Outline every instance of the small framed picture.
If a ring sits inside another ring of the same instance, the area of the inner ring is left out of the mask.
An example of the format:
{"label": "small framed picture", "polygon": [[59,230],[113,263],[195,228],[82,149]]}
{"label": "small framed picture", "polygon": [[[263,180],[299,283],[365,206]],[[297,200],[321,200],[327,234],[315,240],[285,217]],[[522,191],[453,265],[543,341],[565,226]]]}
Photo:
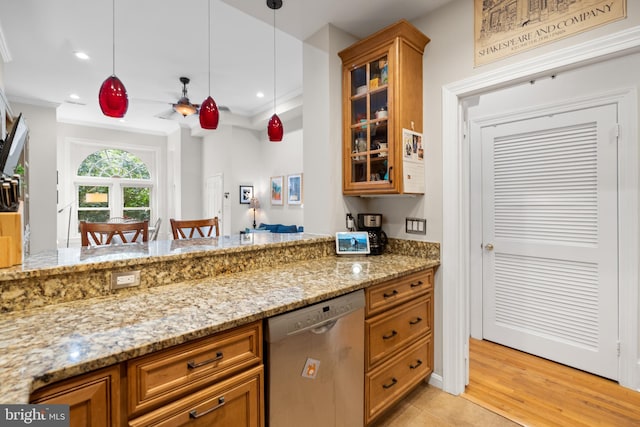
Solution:
{"label": "small framed picture", "polygon": [[288,175],[287,180],[287,201],[289,205],[301,205],[303,198],[303,187],[302,173],[297,174]]}
{"label": "small framed picture", "polygon": [[275,176],[271,178],[270,186],[271,204],[274,205],[283,205],[284,199],[284,176]]}
{"label": "small framed picture", "polygon": [[239,193],[239,200],[240,204],[250,204],[250,201],[253,197],[253,186],[241,185],[240,184]]}
{"label": "small framed picture", "polygon": [[370,254],[370,245],[368,232],[336,232],[336,254],[341,255],[347,255]]}

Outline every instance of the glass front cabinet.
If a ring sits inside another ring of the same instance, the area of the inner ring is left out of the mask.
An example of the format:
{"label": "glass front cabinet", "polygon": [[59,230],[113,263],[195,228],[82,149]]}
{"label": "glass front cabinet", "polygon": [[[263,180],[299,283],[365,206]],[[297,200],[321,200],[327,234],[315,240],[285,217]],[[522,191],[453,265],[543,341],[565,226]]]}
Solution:
{"label": "glass front cabinet", "polygon": [[[422,105],[423,101],[422,66],[424,48],[430,40],[404,19],[340,51],[343,67],[343,195],[401,194],[408,193],[420,194],[424,192],[423,187],[412,183],[424,180],[424,165],[420,176],[420,161],[423,165],[421,138],[423,120]],[[405,138],[420,137],[420,158],[413,156],[414,164],[409,165],[404,158],[410,159],[403,143],[403,134]],[[402,170],[411,168],[407,176]]]}

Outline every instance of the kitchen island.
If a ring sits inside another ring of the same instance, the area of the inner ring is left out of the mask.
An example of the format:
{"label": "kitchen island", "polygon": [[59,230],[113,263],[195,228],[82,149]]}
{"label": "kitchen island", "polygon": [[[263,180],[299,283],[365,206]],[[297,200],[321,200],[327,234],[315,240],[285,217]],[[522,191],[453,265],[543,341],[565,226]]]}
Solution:
{"label": "kitchen island", "polygon": [[[381,256],[338,257],[334,255],[334,237],[300,234],[287,235],[255,235],[250,242],[243,236],[227,236],[216,239],[199,239],[189,242],[151,242],[128,248],[126,252],[112,248],[97,250],[66,249],[29,258],[20,266],[0,271],[2,307],[0,322],[3,338],[0,344],[0,402],[5,403],[28,403],[31,392],[51,383],[200,338],[425,269],[439,265],[439,244],[391,239],[389,253]],[[109,287],[111,271],[141,270],[140,287],[112,291]]]}

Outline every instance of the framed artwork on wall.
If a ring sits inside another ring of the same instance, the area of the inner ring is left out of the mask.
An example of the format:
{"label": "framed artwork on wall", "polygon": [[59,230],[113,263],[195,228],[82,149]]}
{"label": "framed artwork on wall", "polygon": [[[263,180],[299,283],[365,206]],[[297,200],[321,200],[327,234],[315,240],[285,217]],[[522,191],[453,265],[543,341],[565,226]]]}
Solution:
{"label": "framed artwork on wall", "polygon": [[240,185],[239,190],[239,200],[240,204],[250,204],[250,201],[253,197],[253,186],[244,185]]}
{"label": "framed artwork on wall", "polygon": [[287,201],[289,205],[301,205],[303,198],[303,186],[302,173],[296,174],[288,175],[287,180]]}
{"label": "framed artwork on wall", "polygon": [[284,176],[275,176],[270,179],[270,183],[271,205],[283,205],[284,193]]}

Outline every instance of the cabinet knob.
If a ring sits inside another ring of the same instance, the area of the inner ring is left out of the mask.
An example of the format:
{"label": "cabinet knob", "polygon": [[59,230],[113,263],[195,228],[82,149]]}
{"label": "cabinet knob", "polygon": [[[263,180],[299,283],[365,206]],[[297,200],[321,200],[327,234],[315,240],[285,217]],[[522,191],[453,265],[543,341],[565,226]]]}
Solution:
{"label": "cabinet knob", "polygon": [[493,244],[489,243],[485,245],[485,247],[487,250],[492,251],[494,248]]}

